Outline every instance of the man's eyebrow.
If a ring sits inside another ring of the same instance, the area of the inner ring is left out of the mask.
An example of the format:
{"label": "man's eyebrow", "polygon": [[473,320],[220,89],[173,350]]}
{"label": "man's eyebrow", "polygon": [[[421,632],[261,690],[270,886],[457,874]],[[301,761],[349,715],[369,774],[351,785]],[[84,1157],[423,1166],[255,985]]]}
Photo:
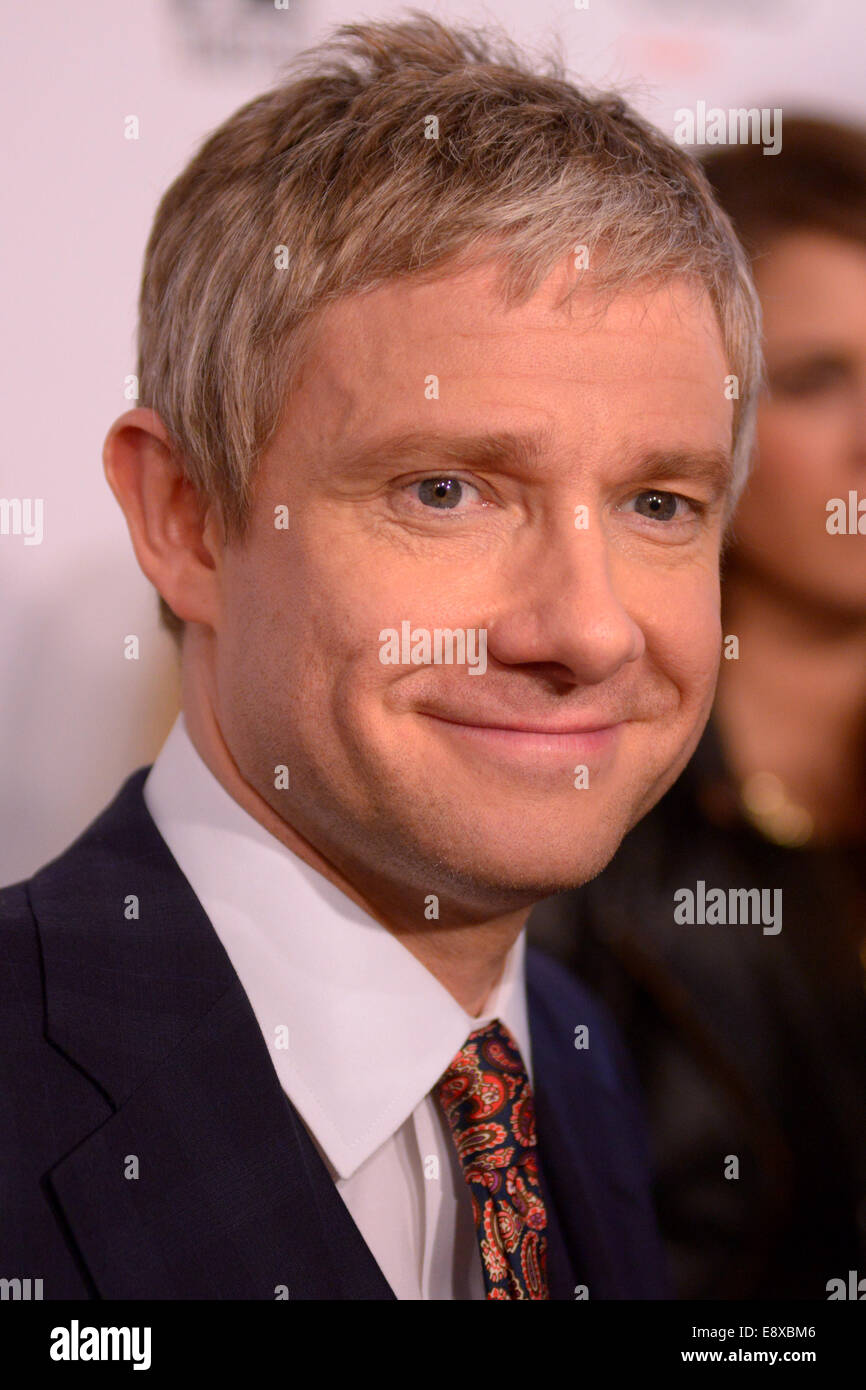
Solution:
{"label": "man's eyebrow", "polygon": [[433,431],[408,431],[341,451],[331,461],[331,466],[349,472],[378,465],[425,465],[439,461],[466,467],[491,468],[504,465],[525,471],[537,464],[549,442],[549,432],[518,433],[507,431],[479,434],[455,434]]}
{"label": "man's eyebrow", "polygon": [[636,477],[651,479],[653,483],[670,482],[685,478],[712,486],[721,494],[731,486],[733,479],[733,461],[729,451],[721,448],[712,448],[706,450],[676,449],[650,452],[640,456],[630,471]]}
{"label": "man's eyebrow", "polygon": [[[377,466],[390,467],[434,466],[438,463],[473,468],[510,467],[522,473],[537,467],[551,441],[552,431],[541,430],[529,433],[507,431],[479,434],[456,434],[433,431],[409,431],[364,443],[341,451],[330,460],[330,466],[348,474]],[[677,449],[652,451],[639,455],[626,469],[628,477],[660,483],[686,477],[725,491],[732,481],[733,465],[729,451],[718,448],[705,450]]]}

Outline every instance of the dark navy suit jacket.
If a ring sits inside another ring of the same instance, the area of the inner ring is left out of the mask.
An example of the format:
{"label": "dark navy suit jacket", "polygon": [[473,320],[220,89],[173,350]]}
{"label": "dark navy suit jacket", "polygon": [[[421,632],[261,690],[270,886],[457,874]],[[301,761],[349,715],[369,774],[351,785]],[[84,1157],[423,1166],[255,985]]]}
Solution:
{"label": "dark navy suit jacket", "polygon": [[[155,826],[142,797],[147,767],[131,775],[113,802],[70,848],[27,881],[0,891],[0,1278],[42,1278],[45,1299],[273,1299],[282,1285],[293,1299],[391,1299],[395,1297],[343,1202],[303,1123],[283,1091],[248,999],[214,929]],[[539,1160],[549,1219],[550,1297],[573,1300],[577,1285],[586,1285],[590,1300],[671,1297],[649,1191],[648,1164],[639,1096],[622,1044],[598,1002],[557,964],[532,949],[527,952],[528,999],[534,1064]],[[131,894],[143,905],[139,920],[126,920],[123,907]],[[575,1028],[589,1025],[589,1048],[574,1048]]]}

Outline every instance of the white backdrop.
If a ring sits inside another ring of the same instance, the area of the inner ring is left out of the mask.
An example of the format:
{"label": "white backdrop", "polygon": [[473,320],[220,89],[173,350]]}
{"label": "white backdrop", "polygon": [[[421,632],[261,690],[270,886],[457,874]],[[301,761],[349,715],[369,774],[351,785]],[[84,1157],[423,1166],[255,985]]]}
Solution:
{"label": "white backdrop", "polygon": [[[44,0],[40,4],[7,6],[2,22],[3,180],[3,305],[2,382],[6,395],[0,498],[44,499],[43,543],[26,547],[20,535],[0,534],[0,771],[0,884],[20,880],[69,843],[135,768],[152,759],[177,709],[178,685],[172,643],[157,627],[155,597],[136,566],[123,519],[102,474],[101,449],[108,426],[125,408],[123,378],[134,369],[135,306],[143,249],[158,198],[206,132],[275,78],[282,62],[339,22],[405,13],[404,5],[354,5],[342,0],[289,0],[289,10],[275,10],[273,0]],[[529,48],[543,50],[558,35],[575,77],[622,89],[642,112],[671,134],[677,107],[758,105],[866,119],[861,0],[589,0],[588,6],[513,0],[484,5],[465,3],[418,6],[445,19],[498,22]],[[140,661],[124,660],[122,639],[133,632],[141,639]],[[138,141],[124,139],[124,119],[133,114],[141,121]]]}

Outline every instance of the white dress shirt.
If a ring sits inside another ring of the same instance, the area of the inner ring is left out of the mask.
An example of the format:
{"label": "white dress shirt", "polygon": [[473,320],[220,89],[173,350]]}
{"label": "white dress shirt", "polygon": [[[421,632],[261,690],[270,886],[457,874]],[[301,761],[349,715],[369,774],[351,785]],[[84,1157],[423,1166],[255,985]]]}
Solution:
{"label": "white dress shirt", "polygon": [[470,1195],[445,1118],[430,1091],[472,1031],[498,1017],[511,1031],[533,1080],[524,972],[525,932],[508,952],[502,976],[478,1018],[469,1015],[440,982],[389,931],[278,840],[234,800],[212,774],[192,744],[181,713],[146,780],[143,797],[159,831],[208,916],[248,996],[282,1086],[304,1122],[350,1213],[397,1299],[483,1299],[482,1265],[472,1218]]}

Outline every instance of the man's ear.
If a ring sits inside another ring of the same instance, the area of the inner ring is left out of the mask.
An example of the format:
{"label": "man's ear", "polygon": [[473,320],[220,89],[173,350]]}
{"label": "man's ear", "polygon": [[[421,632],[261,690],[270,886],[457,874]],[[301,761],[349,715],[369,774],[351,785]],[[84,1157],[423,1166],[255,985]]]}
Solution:
{"label": "man's ear", "polygon": [[213,627],[218,619],[221,526],[214,526],[214,511],[184,476],[161,418],[150,408],[137,407],[121,415],[110,428],[102,451],[106,478],[123,511],[140,568],[179,618]]}

